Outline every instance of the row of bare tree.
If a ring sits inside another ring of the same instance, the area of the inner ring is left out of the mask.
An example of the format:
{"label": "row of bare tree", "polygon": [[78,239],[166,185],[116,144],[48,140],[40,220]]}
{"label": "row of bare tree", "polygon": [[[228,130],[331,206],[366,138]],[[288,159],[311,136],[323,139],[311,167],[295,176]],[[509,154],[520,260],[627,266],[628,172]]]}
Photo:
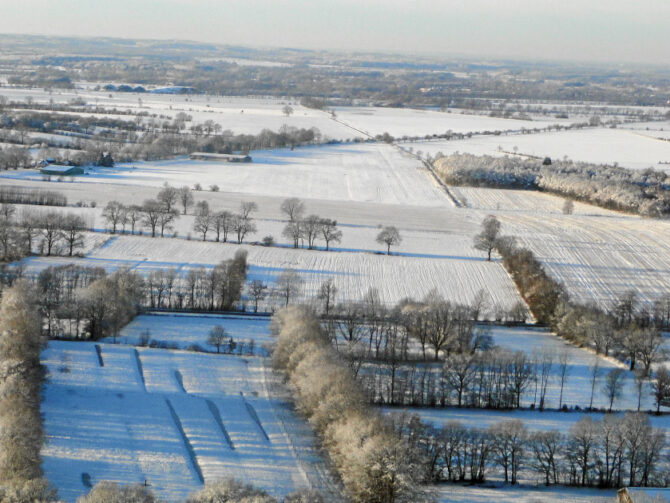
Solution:
{"label": "row of bare tree", "polygon": [[666,453],[667,444],[664,430],[651,427],[648,416],[641,413],[627,413],[623,415],[606,414],[599,420],[586,415],[572,425],[566,434],[555,430],[529,430],[520,419],[503,420],[484,428],[466,426],[458,421],[449,421],[439,429],[421,423],[417,417],[399,418],[404,422],[410,438],[417,438],[416,443],[424,454],[433,481],[464,481],[481,482],[485,480],[487,470],[497,468],[503,473],[505,482],[516,484],[521,474],[528,475],[535,472],[546,485],[558,484],[605,487],[638,486],[666,486],[670,481],[670,476],[664,469],[663,457]]}
{"label": "row of bare tree", "polygon": [[20,258],[36,252],[44,255],[65,254],[72,257],[84,244],[84,232],[90,228],[90,224],[82,217],[74,213],[66,213],[52,210],[48,211],[24,210],[19,213],[15,205],[8,203],[0,203],[0,260],[4,262]]}

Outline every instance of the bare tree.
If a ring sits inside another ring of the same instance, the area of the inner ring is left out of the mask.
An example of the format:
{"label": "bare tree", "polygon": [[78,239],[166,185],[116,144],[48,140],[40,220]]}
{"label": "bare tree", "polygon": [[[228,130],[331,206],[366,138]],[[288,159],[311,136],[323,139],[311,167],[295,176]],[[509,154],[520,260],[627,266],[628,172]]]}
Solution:
{"label": "bare tree", "polygon": [[310,215],[302,220],[302,235],[307,241],[308,249],[313,249],[315,241],[320,232],[321,228],[321,218],[316,215]]}
{"label": "bare tree", "polygon": [[168,213],[171,212],[179,199],[180,196],[179,189],[171,186],[165,183],[163,187],[158,194],[157,199],[163,206]]}
{"label": "bare tree", "polygon": [[390,250],[391,246],[397,246],[402,242],[402,238],[397,228],[393,226],[388,226],[383,228],[381,232],[377,236],[376,241],[380,244],[385,244],[387,247],[387,255],[390,255]]}
{"label": "bare tree", "polygon": [[506,483],[516,484],[519,469],[523,461],[524,455],[524,449],[528,435],[525,427],[521,421],[517,419],[502,421],[493,425],[489,429],[489,433],[492,438],[492,444],[497,463],[503,468]]}
{"label": "bare tree", "polygon": [[282,231],[283,236],[292,240],[294,248],[299,248],[300,240],[303,235],[302,226],[302,220],[295,220],[293,221],[289,221]]}
{"label": "bare tree", "polygon": [[111,228],[112,233],[115,233],[124,213],[124,205],[117,201],[109,201],[103,210],[102,215],[105,219]]}
{"label": "bare tree", "polygon": [[163,211],[163,207],[161,203],[157,200],[149,199],[150,200],[145,200],[142,206],[143,224],[151,229],[151,236],[154,237],[156,236],[156,231],[160,217],[160,216]]}
{"label": "bare tree", "polygon": [[482,231],[474,237],[474,248],[487,253],[487,260],[491,261],[491,254],[496,245],[499,236],[501,225],[499,221],[493,215],[489,215],[482,221]]}
{"label": "bare tree", "polygon": [[606,374],[604,386],[603,387],[603,392],[607,398],[609,405],[608,411],[611,412],[614,404],[617,399],[621,397],[622,393],[623,379],[625,374],[623,369],[619,368],[614,368]]}
{"label": "bare tree", "polygon": [[596,355],[593,360],[593,362],[589,367],[591,379],[591,390],[590,397],[589,410],[593,408],[594,391],[595,391],[596,382],[600,374],[599,361],[599,357]]}
{"label": "bare tree", "polygon": [[213,224],[213,217],[210,212],[208,203],[205,201],[201,201],[197,203],[193,229],[198,233],[202,234],[202,240],[205,241],[206,240],[206,236]]}
{"label": "bare tree", "polygon": [[282,109],[282,113],[287,117],[288,117],[293,114],[294,110],[291,106],[287,104]]}
{"label": "bare tree", "polygon": [[61,214],[54,212],[48,212],[47,214],[43,215],[40,220],[41,233],[46,244],[47,255],[51,255],[54,247],[62,238],[61,227]]}
{"label": "bare tree", "polygon": [[223,242],[227,242],[229,233],[232,228],[233,223],[234,219],[234,215],[228,211],[217,212],[214,216],[213,227],[216,234],[216,241],[219,242],[221,236],[223,238]]}
{"label": "bare tree", "polygon": [[657,414],[660,414],[660,407],[665,404],[670,406],[670,373],[665,366],[661,366],[656,370],[655,377],[652,383],[653,393],[654,391],[654,397],[657,409]]}
{"label": "bare tree", "polygon": [[564,386],[567,379],[569,368],[569,358],[567,350],[563,350],[560,354],[558,360],[559,367],[560,385],[559,405],[559,409],[562,408],[563,402],[562,402]]}
{"label": "bare tree", "polygon": [[282,213],[286,214],[290,222],[294,222],[301,219],[305,211],[305,206],[304,202],[297,198],[286,198],[281,204],[280,209]]}
{"label": "bare tree", "polygon": [[247,201],[243,201],[240,205],[240,215],[245,219],[250,219],[250,215],[258,210],[258,205],[254,202]]}
{"label": "bare tree", "polygon": [[249,292],[251,296],[254,300],[254,313],[258,313],[258,308],[259,302],[265,298],[267,292],[268,286],[259,280],[253,280],[249,286]]}
{"label": "bare tree", "polygon": [[172,224],[178,217],[179,219],[179,214],[177,210],[173,208],[168,211],[167,207],[163,207],[162,211],[158,214],[158,224],[160,227],[160,234],[163,238],[165,231],[170,231],[174,228]]}
{"label": "bare tree", "polygon": [[225,330],[223,326],[217,325],[210,330],[208,335],[207,344],[211,345],[216,347],[217,353],[220,353],[220,348],[224,343],[227,335]]}
{"label": "bare tree", "polygon": [[543,410],[545,405],[545,401],[548,385],[549,379],[551,374],[551,370],[553,365],[553,355],[548,351],[544,351],[541,356],[540,367],[539,384],[540,392],[539,409]]}
{"label": "bare tree", "polygon": [[73,214],[68,214],[63,218],[61,228],[63,237],[68,247],[68,255],[72,257],[74,249],[83,246],[84,242],[84,238],[83,231],[86,230],[86,224],[81,216]]}
{"label": "bare tree", "polygon": [[182,205],[183,209],[184,216],[187,212],[188,208],[194,204],[194,198],[192,194],[191,189],[187,186],[183,186],[178,189],[179,199]]}
{"label": "bare tree", "polygon": [[234,215],[232,218],[232,229],[237,235],[237,240],[238,244],[242,243],[247,234],[254,234],[257,230],[255,225],[251,219],[246,218],[241,214],[239,215]]}
{"label": "bare tree", "polygon": [[325,218],[321,220],[320,224],[320,228],[321,234],[326,244],[326,251],[328,251],[331,242],[341,243],[342,231],[337,228],[337,221]]}
{"label": "bare tree", "polygon": [[127,220],[131,227],[131,234],[134,234],[136,225],[142,218],[143,211],[141,206],[137,205],[131,205],[126,208],[126,216]]}
{"label": "bare tree", "polygon": [[323,302],[324,308],[324,313],[327,317],[330,313],[331,308],[335,303],[335,297],[339,289],[336,287],[332,278],[328,278],[326,281],[321,284],[317,298]]}
{"label": "bare tree", "polygon": [[285,306],[289,305],[290,301],[300,294],[304,281],[295,269],[284,269],[277,278],[276,283],[276,289],[278,296],[284,300]]}

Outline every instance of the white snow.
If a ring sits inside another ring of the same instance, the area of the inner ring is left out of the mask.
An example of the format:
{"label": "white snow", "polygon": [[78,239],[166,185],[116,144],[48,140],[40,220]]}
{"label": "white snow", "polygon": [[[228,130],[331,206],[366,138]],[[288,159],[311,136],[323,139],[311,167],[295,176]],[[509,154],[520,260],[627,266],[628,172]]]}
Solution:
{"label": "white snow", "polygon": [[186,348],[191,345],[198,345],[210,351],[215,351],[215,348],[207,345],[208,334],[214,326],[223,326],[227,336],[232,337],[236,343],[254,341],[256,353],[266,354],[264,347],[270,343],[269,325],[270,319],[266,317],[210,314],[195,314],[163,312],[153,312],[140,315],[122,329],[116,341],[126,344],[137,345],[143,332],[148,330],[152,341],[175,344],[180,348]]}
{"label": "white snow", "polygon": [[287,414],[284,403],[267,391],[262,360],[256,357],[239,357],[131,347],[98,343],[104,366],[100,366],[94,342],[53,342],[43,353],[42,359],[49,372],[42,406],[47,442],[42,452],[45,475],[58,488],[60,496],[69,502],[86,492],[82,477],[85,472],[93,484],[101,480],[111,480],[126,483],[147,481],[159,497],[175,502],[201,487],[201,475],[207,483],[226,476],[233,476],[280,496],[298,488],[309,486],[314,475],[309,466],[299,461],[280,417]]}
{"label": "white snow", "polygon": [[655,169],[668,170],[668,165],[658,162],[670,162],[670,142],[648,136],[642,132],[625,129],[588,128],[581,130],[575,130],[529,134],[524,135],[476,136],[470,139],[447,141],[427,141],[402,143],[402,147],[433,155],[440,151],[446,155],[457,152],[479,155],[508,155],[498,150],[499,145],[504,151],[515,152],[514,147],[518,147],[518,153],[542,157],[548,156],[552,158],[561,159],[565,156],[572,160],[594,163],[618,164],[623,167],[634,169],[645,169],[651,167]]}

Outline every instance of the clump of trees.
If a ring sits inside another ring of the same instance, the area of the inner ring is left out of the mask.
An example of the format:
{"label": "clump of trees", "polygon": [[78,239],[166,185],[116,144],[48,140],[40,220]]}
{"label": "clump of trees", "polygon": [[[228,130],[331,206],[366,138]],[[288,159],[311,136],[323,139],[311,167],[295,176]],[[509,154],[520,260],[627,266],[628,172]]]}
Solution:
{"label": "clump of trees", "polygon": [[213,268],[202,268],[190,269],[182,278],[174,269],[152,271],[145,277],[127,269],[120,269],[107,276],[103,268],[83,267],[72,264],[46,268],[33,280],[39,295],[39,302],[44,318],[46,334],[50,337],[87,338],[116,337],[121,329],[142,309],[185,309],[197,311],[232,310],[240,300],[246,279],[247,267],[246,251],[239,250],[233,259],[223,261]]}
{"label": "clump of trees", "polygon": [[29,189],[20,187],[8,186],[0,186],[0,203],[22,204],[29,205],[62,206],[67,206],[67,197],[61,193],[54,191],[39,189]]}
{"label": "clump of trees", "polygon": [[337,221],[320,217],[314,214],[304,217],[305,205],[299,198],[288,198],[282,202],[280,209],[288,218],[288,222],[282,231],[282,235],[291,240],[294,248],[299,248],[301,243],[306,244],[308,249],[315,249],[317,239],[323,239],[326,251],[328,251],[331,243],[341,243],[342,231],[338,229]]}
{"label": "clump of trees", "polygon": [[293,390],[298,409],[307,417],[325,446],[349,496],[353,501],[378,502],[392,502],[429,501],[420,484],[427,478],[417,450],[378,413],[365,405],[365,399],[349,368],[331,348],[329,339],[320,326],[319,319],[304,308],[292,307],[278,312],[272,320],[272,330],[277,339],[272,361],[275,368],[284,372]]}
{"label": "clump of trees", "polygon": [[19,281],[3,292],[0,304],[0,501],[55,501],[55,493],[42,476],[40,451],[43,441],[43,431],[40,413],[40,395],[43,373],[40,363],[40,352],[43,346],[41,323],[34,294],[27,282]]}
{"label": "clump of trees", "polygon": [[650,168],[645,170],[631,170],[616,166],[585,163],[565,160],[555,160],[548,166],[543,164],[542,159],[531,159],[514,156],[497,157],[455,153],[451,155],[439,157],[434,163],[436,173],[446,183],[457,185],[468,185],[507,188],[533,189],[551,192],[567,198],[582,201],[611,209],[630,212],[653,217],[659,217],[670,214],[670,180],[664,171]]}
{"label": "clump of trees", "polygon": [[257,229],[251,214],[258,210],[255,202],[250,202],[246,201],[241,203],[238,213],[232,213],[228,211],[223,211],[215,212],[209,209],[209,204],[205,201],[201,201],[196,204],[195,220],[193,226],[194,231],[201,235],[204,242],[207,238],[207,234],[211,232],[215,234],[215,241],[220,241],[227,242],[231,234],[235,237],[238,244],[241,244],[247,235],[256,233]]}
{"label": "clump of trees", "polygon": [[90,228],[90,224],[82,217],[74,213],[65,213],[57,211],[43,211],[23,210],[20,214],[12,203],[0,203],[0,261],[5,262],[18,259],[36,252],[47,255],[58,254],[65,254],[72,257],[84,244],[84,232]]}

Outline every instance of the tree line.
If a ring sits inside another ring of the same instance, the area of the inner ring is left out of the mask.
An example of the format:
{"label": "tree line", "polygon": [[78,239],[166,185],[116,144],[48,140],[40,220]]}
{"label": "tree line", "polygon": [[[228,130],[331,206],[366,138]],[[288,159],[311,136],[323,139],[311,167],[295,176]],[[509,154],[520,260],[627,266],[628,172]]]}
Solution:
{"label": "tree line", "polygon": [[40,353],[45,341],[42,337],[41,320],[37,309],[35,293],[26,282],[17,282],[13,287],[3,291],[0,305],[0,501],[55,501],[55,492],[43,477],[40,452],[44,439],[42,420],[40,413],[41,389],[44,373],[40,360]]}
{"label": "tree line", "polygon": [[325,448],[343,484],[345,491],[352,501],[388,503],[399,502],[431,501],[421,486],[426,477],[425,469],[417,460],[418,452],[376,411],[365,405],[365,398],[347,366],[334,351],[327,335],[322,329],[318,318],[304,308],[292,307],[278,312],[273,319],[271,329],[277,341],[272,357],[274,367],[284,373],[291,387],[298,410],[307,417]]}
{"label": "tree line", "polygon": [[85,231],[89,230],[90,226],[84,218],[74,213],[67,213],[51,210],[47,211],[25,210],[18,212],[16,206],[10,203],[0,203],[0,261],[5,262],[18,259],[36,253],[49,256],[53,254],[63,254],[72,256],[84,246]]}
{"label": "tree line", "polygon": [[561,160],[549,160],[548,165],[545,159],[531,159],[506,156],[498,157],[456,153],[435,159],[433,163],[437,175],[446,183],[454,185],[464,185],[506,188],[532,189],[550,192],[610,209],[630,212],[648,216],[659,217],[670,214],[670,196],[667,174],[661,170],[648,169],[644,170],[632,170],[613,165],[607,165]]}
{"label": "tree line", "polygon": [[623,415],[605,415],[599,420],[585,415],[572,425],[567,433],[551,430],[529,430],[520,419],[503,420],[492,424],[487,428],[466,426],[459,421],[448,421],[440,428],[421,423],[417,417],[405,418],[408,437],[419,437],[416,443],[424,454],[433,481],[472,482],[480,483],[486,480],[487,470],[497,469],[503,473],[505,483],[518,484],[520,474],[534,473],[546,485],[563,484],[573,486],[606,488],[628,486],[666,486],[669,481],[665,471],[663,457],[667,445],[663,429],[652,428],[645,413],[627,413]]}
{"label": "tree line", "polygon": [[[231,310],[241,298],[246,279],[247,267],[246,252],[240,249],[233,259],[225,260],[212,268],[191,269],[184,278],[179,278],[174,271],[152,271],[145,278],[136,272],[122,268],[108,274],[102,268],[79,266],[75,264],[48,267],[40,272],[35,278],[23,278],[33,283],[38,294],[40,310],[44,319],[46,335],[53,338],[98,339],[104,337],[116,337],[122,328],[143,309],[185,309],[197,311]],[[5,281],[11,283],[16,281],[16,277],[4,276]]]}
{"label": "tree line", "polygon": [[[628,363],[631,371],[636,371],[639,380],[653,377],[652,365],[665,359],[665,352],[663,346],[662,330],[667,329],[670,323],[670,296],[664,295],[657,299],[651,307],[641,305],[635,291],[627,291],[614,301],[610,309],[604,310],[593,304],[581,304],[571,300],[563,285],[550,277],[531,250],[517,247],[515,237],[502,235],[500,222],[490,214],[482,223],[482,231],[474,238],[474,246],[488,253],[489,260],[493,249],[499,253],[504,265],[536,320],[547,325],[560,336],[574,343],[587,346],[606,356],[612,355]],[[668,372],[662,365],[656,373],[656,388]],[[657,408],[670,398],[662,393],[657,400]]]}

